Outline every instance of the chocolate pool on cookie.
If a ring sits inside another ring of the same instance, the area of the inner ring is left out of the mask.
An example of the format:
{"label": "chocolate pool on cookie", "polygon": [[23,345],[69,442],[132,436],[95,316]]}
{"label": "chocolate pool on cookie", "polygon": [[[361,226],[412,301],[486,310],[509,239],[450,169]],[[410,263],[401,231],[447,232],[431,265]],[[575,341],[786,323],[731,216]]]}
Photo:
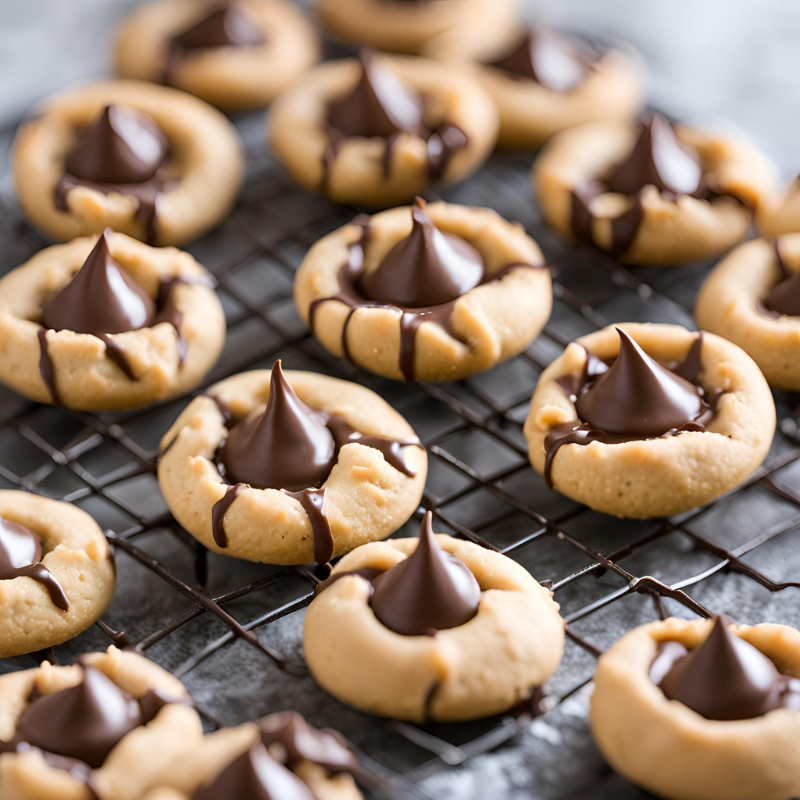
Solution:
{"label": "chocolate pool on cookie", "polygon": [[552,282],[539,248],[518,224],[506,222],[492,210],[439,203],[427,205],[418,198],[413,207],[398,208],[358,219],[321,239],[311,248],[297,274],[294,293],[298,312],[320,342],[332,353],[383,376],[403,380],[453,381],[490,368],[525,349],[545,324],[552,308]]}
{"label": "chocolate pool on cookie", "polygon": [[122,25],[116,38],[115,57],[117,72],[124,77],[168,84],[196,95],[221,108],[232,110],[244,110],[264,107],[319,59],[319,46],[315,32],[300,10],[286,0],[238,0],[221,3],[211,0],[156,0],[138,7]]}
{"label": "chocolate pool on cookie", "polygon": [[20,205],[33,223],[60,241],[98,232],[109,227],[155,245],[180,244],[196,239],[217,224],[232,206],[242,181],[243,165],[238,137],[232,125],[222,114],[198,99],[177,90],[137,81],[107,81],[71,89],[47,99],[37,110],[36,116],[21,127],[13,146],[13,169]]}
{"label": "chocolate pool on cookie", "polygon": [[66,244],[46,248],[0,280],[0,339],[5,343],[0,358],[0,380],[31,399],[73,409],[102,410],[135,408],[185,392],[194,387],[215,363],[224,343],[225,321],[211,275],[187,253],[171,248],[153,248],[125,235],[107,230],[99,238],[80,238]]}
{"label": "chocolate pool on cookie", "polygon": [[433,533],[431,512],[426,513],[418,539],[397,539],[364,545],[341,560],[327,580],[320,585],[305,617],[304,650],[309,667],[318,684],[338,698],[366,712],[410,721],[469,721],[505,711],[525,700],[552,675],[561,660],[565,627],[551,594],[511,559],[472,543]]}
{"label": "chocolate pool on cookie", "polygon": [[656,113],[642,123],[622,121],[590,122],[559,134],[550,141],[534,166],[535,191],[548,223],[571,242],[597,247],[621,262],[663,266],[674,266],[715,256],[732,247],[746,236],[756,208],[772,189],[772,172],[764,158],[748,144],[731,138],[705,133],[685,125],[673,125]]}
{"label": "chocolate pool on cookie", "polygon": [[690,622],[673,618],[641,626],[619,640],[599,659],[591,708],[592,734],[611,767],[633,783],[667,800],[790,800],[800,794],[800,632],[779,624],[733,627],[724,616],[711,620]]}
{"label": "chocolate pool on cookie", "polygon": [[157,478],[173,516],[200,542],[216,552],[253,561],[275,564],[325,563],[363,543],[381,539],[398,529],[417,510],[427,474],[427,454],[407,422],[375,393],[356,384],[308,372],[283,372],[279,360],[272,369],[248,372],[227,379],[209,389],[209,395],[194,398],[163,438]]}
{"label": "chocolate pool on cookie", "polygon": [[427,59],[380,55],[364,50],[359,60],[330,61],[313,70],[277,100],[271,110],[269,136],[271,149],[301,186],[337,202],[383,207],[410,200],[434,182],[453,183],[468,176],[482,164],[495,144],[498,126],[497,112],[491,99],[475,79],[456,67]]}
{"label": "chocolate pool on cookie", "polygon": [[713,334],[691,332],[679,326],[628,323],[606,328],[577,340],[541,374],[524,427],[531,463],[552,488],[596,510],[622,517],[645,518],[676,514],[704,504],[740,484],[761,464],[770,446],[775,429],[775,408],[769,388],[754,361],[735,345]]}

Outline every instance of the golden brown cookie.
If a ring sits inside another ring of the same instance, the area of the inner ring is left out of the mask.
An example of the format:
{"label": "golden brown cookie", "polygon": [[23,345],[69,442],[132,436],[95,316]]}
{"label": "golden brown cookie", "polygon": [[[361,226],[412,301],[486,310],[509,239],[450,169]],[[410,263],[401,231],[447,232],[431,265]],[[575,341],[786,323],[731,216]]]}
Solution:
{"label": "golden brown cookie", "polygon": [[113,557],[105,537],[95,521],[85,512],[72,505],[21,491],[0,490],[0,658],[7,658],[45,649],[67,641],[93,625],[111,603],[115,592],[116,576]]}
{"label": "golden brown cookie", "polygon": [[243,175],[243,162],[236,130],[222,114],[200,100],[177,90],[137,81],[118,80],[89,84],[57,94],[40,104],[35,117],[21,127],[14,144],[12,162],[19,201],[30,221],[60,241],[101,232],[107,226],[153,244],[181,244],[197,238],[217,224],[227,214],[237,195]]}
{"label": "golden brown cookie", "polygon": [[350,705],[370,713],[421,723],[427,721],[467,721],[506,711],[526,699],[553,674],[561,659],[565,627],[550,591],[538,584],[524,568],[505,556],[450,536],[433,534],[429,511],[418,539],[396,539],[364,545],[340,560],[307,610],[304,628],[304,650],[310,671],[324,689]]}
{"label": "golden brown cookie", "polygon": [[105,653],[86,654],[74,666],[54,666],[45,661],[38,668],[0,676],[0,781],[4,800],[135,800],[151,787],[161,785],[171,761],[194,751],[202,742],[202,724],[187,692],[176,678],[135,652],[111,647]]}
{"label": "golden brown cookie", "polygon": [[587,122],[603,120],[625,120],[638,114],[642,105],[642,79],[639,67],[631,55],[618,49],[593,48],[583,41],[544,27],[521,30],[515,27],[505,39],[496,41],[479,40],[472,52],[465,53],[445,36],[430,44],[425,54],[444,60],[458,63],[475,74],[497,105],[500,116],[499,146],[503,148],[535,149],[556,133]]}
{"label": "golden brown cookie", "polygon": [[750,718],[707,718],[677,699],[669,699],[662,688],[654,682],[656,663],[666,644],[690,652],[708,643],[712,636],[726,635],[730,640],[705,664],[720,666],[717,678],[707,675],[705,695],[724,693],[726,682],[740,677],[745,665],[740,660],[732,674],[721,669],[737,651],[746,650],[749,661],[765,655],[774,665],[759,669],[759,684],[750,695],[729,691],[732,700],[748,700],[760,695],[764,677],[779,670],[778,680],[800,677],[800,633],[787,626],[775,624],[744,625],[727,633],[710,621],[688,621],[673,618],[641,626],[619,640],[600,658],[595,676],[591,710],[592,733],[605,758],[615,770],[640,787],[668,800],[789,800],[800,793],[800,761],[797,744],[800,733],[800,708],[780,707]]}
{"label": "golden brown cookie", "polygon": [[165,499],[176,519],[200,542],[216,552],[253,561],[275,564],[325,563],[363,543],[383,538],[398,529],[415,511],[422,495],[427,471],[427,454],[407,422],[375,393],[356,384],[308,372],[283,372],[278,361],[273,369],[241,373],[212,386],[208,395],[194,398],[163,438],[157,477]]}
{"label": "golden brown cookie", "polygon": [[676,325],[621,323],[584,336],[574,342],[541,374],[524,427],[532,465],[556,490],[594,509],[621,517],[646,518],[673,515],[704,504],[740,484],[759,466],[766,455],[775,430],[775,408],[769,388],[754,361],[737,346],[711,333],[696,334]]}
{"label": "golden brown cookie", "polygon": [[761,239],[740,245],[718,264],[708,277],[697,296],[695,315],[700,326],[737,344],[751,356],[774,388],[791,391],[800,390],[800,276],[800,234],[787,234],[775,240]]}
{"label": "golden brown cookie", "polygon": [[469,176],[486,160],[496,141],[499,117],[491,98],[474,78],[456,67],[424,58],[377,55],[364,51],[360,61],[352,59],[328,62],[312,70],[275,102],[270,113],[269,142],[272,151],[301,186],[337,202],[383,207],[410,200],[435,181],[450,184]]}
{"label": "golden brown cookie", "polygon": [[262,108],[319,60],[319,45],[315,32],[300,10],[286,0],[237,0],[228,4],[209,0],[156,0],[138,7],[122,25],[116,38],[115,53],[116,71],[123,77],[169,84],[198,96],[220,108],[235,110]]}
{"label": "golden brown cookie", "polygon": [[101,410],[134,408],[184,393],[196,385],[214,365],[225,341],[225,321],[211,275],[188,254],[173,248],[153,248],[123,234],[107,232],[99,237],[87,237],[44,249],[0,280],[0,380],[35,401],[79,409]]}
{"label": "golden brown cookie", "polygon": [[777,191],[767,196],[759,206],[756,218],[756,223],[760,231],[766,236],[776,236],[787,233],[800,232],[800,179],[796,179],[785,190]]}
{"label": "golden brown cookie", "polygon": [[745,238],[752,220],[753,210],[772,189],[772,172],[764,158],[750,145],[728,137],[706,133],[684,125],[673,126],[657,114],[640,123],[615,121],[588,123],[554,136],[537,160],[533,172],[536,194],[548,223],[571,242],[594,245],[623,263],[638,263],[659,266],[674,266],[718,255]]}
{"label": "golden brown cookie", "polygon": [[441,203],[425,204],[418,201],[413,208],[398,208],[358,219],[319,240],[308,252],[295,280],[295,302],[302,318],[329,352],[378,374],[395,379],[437,381],[456,380],[490,368],[527,348],[546,322],[552,308],[552,283],[540,250],[519,224],[507,222],[492,210]]}

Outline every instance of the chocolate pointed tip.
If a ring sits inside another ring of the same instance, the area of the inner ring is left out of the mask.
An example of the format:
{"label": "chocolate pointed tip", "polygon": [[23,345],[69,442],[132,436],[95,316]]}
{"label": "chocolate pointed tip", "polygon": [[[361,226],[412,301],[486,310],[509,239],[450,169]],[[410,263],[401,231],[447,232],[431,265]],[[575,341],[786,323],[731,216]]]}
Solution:
{"label": "chocolate pointed tip", "polygon": [[425,514],[421,523],[419,537],[420,541],[420,545],[424,544],[429,549],[440,549],[436,540],[432,527],[432,511],[428,510]]}

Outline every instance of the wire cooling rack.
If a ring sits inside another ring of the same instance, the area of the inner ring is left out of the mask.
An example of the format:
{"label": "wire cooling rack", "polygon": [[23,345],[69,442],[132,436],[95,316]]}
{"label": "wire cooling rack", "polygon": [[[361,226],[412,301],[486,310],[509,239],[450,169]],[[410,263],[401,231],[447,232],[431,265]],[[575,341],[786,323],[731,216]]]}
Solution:
{"label": "wire cooling rack", "polygon": [[[381,394],[411,422],[429,450],[430,470],[422,509],[397,535],[415,535],[424,508],[434,511],[436,530],[463,537],[515,559],[553,589],[568,625],[565,657],[541,701],[500,717],[468,724],[417,726],[382,720],[347,708],[317,688],[301,661],[302,617],[317,579],[312,568],[276,568],[205,554],[171,517],[160,494],[154,472],[159,439],[189,398],[125,414],[87,414],[35,405],[0,387],[0,487],[24,489],[77,504],[98,519],[116,550],[119,584],[114,602],[100,624],[46,656],[68,662],[84,651],[127,642],[180,677],[195,697],[210,727],[233,724],[284,708],[297,708],[315,724],[339,728],[368,756],[373,767],[411,796],[479,796],[477,787],[491,785],[501,798],[520,790],[526,798],[644,797],[605,769],[589,739],[583,701],[565,716],[568,699],[585,696],[597,656],[631,627],[672,614],[689,617],[727,611],[737,622],[777,621],[800,626],[797,600],[800,520],[800,450],[796,397],[777,394],[779,428],[766,463],[742,486],[711,505],[669,520],[621,521],[591,511],[550,490],[528,464],[522,426],[536,381],[543,368],[574,338],[614,321],[658,321],[693,326],[691,305],[709,264],[670,270],[622,267],[593,251],[567,248],[543,223],[529,187],[530,155],[496,155],[474,178],[442,195],[446,200],[494,207],[507,218],[519,220],[540,244],[554,269],[554,311],[545,330],[526,352],[488,372],[458,383],[405,385],[372,376],[330,356],[310,336],[293,309],[292,278],[306,250],[316,239],[350,220],[357,210],[333,206],[296,188],[262,148],[263,118],[258,115],[237,121],[248,148],[248,178],[240,204],[218,230],[188,249],[217,277],[228,324],[226,350],[205,385],[242,370],[269,367],[280,356],[288,369],[309,369],[360,382]],[[8,188],[0,197],[0,275],[47,244],[23,219]],[[534,761],[517,749],[529,746],[531,729],[546,737],[548,746]],[[499,750],[519,774],[499,776],[488,753]],[[0,169],[6,173],[11,130],[0,131]],[[28,657],[0,661],[0,672],[31,667],[35,661]],[[248,631],[249,640],[232,633],[233,618]],[[290,670],[280,670],[267,653],[285,658]]]}

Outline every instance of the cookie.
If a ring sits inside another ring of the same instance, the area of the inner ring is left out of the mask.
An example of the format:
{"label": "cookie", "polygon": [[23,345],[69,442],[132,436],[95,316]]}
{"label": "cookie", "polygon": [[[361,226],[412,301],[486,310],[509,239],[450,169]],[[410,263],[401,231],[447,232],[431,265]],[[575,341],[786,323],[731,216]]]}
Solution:
{"label": "cookie", "polygon": [[105,537],[95,521],[85,512],[72,505],[21,491],[3,490],[0,494],[0,658],[7,658],[42,650],[65,642],[93,625],[106,610],[114,596],[116,577],[113,557]]}
{"label": "cookie", "polygon": [[240,110],[263,108],[319,60],[319,45],[315,32],[300,10],[286,0],[238,0],[224,4],[211,0],[157,0],[138,7],[121,26],[116,39],[115,54],[116,71],[123,77],[168,84],[193,94],[223,109]]}
{"label": "cookie", "polygon": [[621,517],[644,518],[674,515],[708,503],[743,482],[759,466],[766,455],[775,430],[775,408],[770,390],[754,361],[737,346],[713,334],[692,332],[675,325],[625,323],[592,333],[573,342],[540,376],[524,428],[531,463],[552,488],[596,510]]}
{"label": "cookie", "polygon": [[328,580],[321,584],[306,614],[304,626],[304,651],[310,671],[319,684],[338,699],[369,713],[416,722],[473,720],[506,711],[525,700],[552,675],[561,660],[565,627],[550,591],[539,585],[523,567],[501,554],[446,535],[433,535],[430,511],[424,518],[419,539],[396,539],[364,545],[339,561]]}
{"label": "cookie", "polygon": [[440,59],[459,62],[475,74],[497,105],[500,117],[499,147],[512,149],[536,149],[557,132],[585,123],[600,120],[625,120],[638,114],[642,106],[642,80],[639,67],[630,56],[617,49],[595,47],[583,40],[543,27],[535,27],[522,31],[516,28],[505,40],[492,42],[481,39],[473,52],[463,53],[446,37],[428,48],[427,54]]}
{"label": "cookie", "polygon": [[367,44],[382,50],[419,55],[434,40],[446,36],[451,50],[470,51],[477,42],[493,42],[505,38],[516,21],[517,0],[459,0],[455,2],[436,0],[432,2],[413,0],[316,0],[316,14],[326,31],[338,40],[352,44]]}
{"label": "cookie", "polygon": [[492,367],[525,349],[544,326],[552,307],[552,279],[538,247],[519,224],[507,222],[492,210],[441,203],[426,204],[418,198],[413,207],[397,208],[368,217],[361,217],[322,238],[310,249],[297,274],[294,292],[299,315],[329,352],[380,375],[394,379],[436,381],[457,380]]}
{"label": "cookie", "polygon": [[772,387],[793,392],[800,390],[800,234],[788,234],[776,240],[759,239],[739,246],[721,261],[708,276],[697,297],[695,315],[700,326],[737,344],[753,358]]}
{"label": "cookie", "polygon": [[361,767],[357,757],[346,740],[335,731],[313,728],[297,712],[285,711],[267,716],[257,721],[210,734],[192,754],[176,760],[169,771],[165,786],[148,793],[144,800],[247,800],[240,792],[243,785],[251,788],[253,793],[246,797],[293,798],[297,800],[360,800],[362,796],[354,781],[354,777],[373,783],[373,779]]}
{"label": "cookie", "polygon": [[416,511],[423,492],[427,469],[427,454],[407,422],[375,393],[356,384],[309,372],[283,372],[280,360],[271,369],[246,372],[221,381],[209,390],[210,395],[194,398],[163,438],[157,477],[169,509],[184,528],[212,551],[254,561],[275,564],[325,563],[363,543],[383,538],[398,529]]}
{"label": "cookie", "polygon": [[537,196],[548,223],[571,242],[595,246],[621,262],[665,266],[675,266],[721,254],[747,236],[754,209],[772,190],[772,172],[764,158],[750,145],[726,136],[708,134],[684,125],[674,126],[655,113],[643,123],[619,121],[588,123],[556,135],[535,162],[533,174]]}
{"label": "cookie", "polygon": [[450,185],[474,172],[490,154],[497,138],[498,116],[492,100],[474,78],[456,67],[422,58],[378,55],[363,50],[360,60],[331,61],[316,68],[275,101],[270,114],[269,147],[301,186],[337,202],[383,207],[410,200],[435,181]]}
{"label": "cookie", "polygon": [[119,650],[113,646],[105,653],[86,654],[73,666],[54,666],[45,661],[38,668],[0,676],[0,781],[4,800],[138,800],[149,788],[161,785],[167,766],[176,758],[187,755],[202,744],[202,725],[186,691],[177,679],[136,652]]}
{"label": "cookie", "polygon": [[797,178],[789,187],[782,191],[777,191],[767,196],[759,206],[756,216],[756,223],[760,231],[766,236],[776,236],[788,233],[800,232],[800,178]]}
{"label": "cookie", "polygon": [[137,81],[105,81],[65,91],[43,102],[35,116],[21,127],[13,145],[12,161],[17,192],[22,209],[34,224],[60,241],[97,233],[108,227],[155,245],[180,244],[196,239],[217,224],[230,211],[243,177],[243,161],[237,133],[225,116],[200,100],[177,90]]}
{"label": "cookie", "polygon": [[108,230],[98,238],[78,238],[66,244],[48,247],[0,279],[0,380],[32,400],[76,409],[101,410],[134,408],[181,394],[195,386],[215,364],[225,339],[225,321],[212,276],[187,253],[171,248],[153,248],[125,235]]}
{"label": "cookie", "polygon": [[615,770],[640,787],[669,800],[789,800],[800,793],[800,633],[787,625],[769,624],[732,628],[728,620],[688,621],[672,618],[639,627],[619,640],[599,659],[591,708],[591,731],[605,758]]}

